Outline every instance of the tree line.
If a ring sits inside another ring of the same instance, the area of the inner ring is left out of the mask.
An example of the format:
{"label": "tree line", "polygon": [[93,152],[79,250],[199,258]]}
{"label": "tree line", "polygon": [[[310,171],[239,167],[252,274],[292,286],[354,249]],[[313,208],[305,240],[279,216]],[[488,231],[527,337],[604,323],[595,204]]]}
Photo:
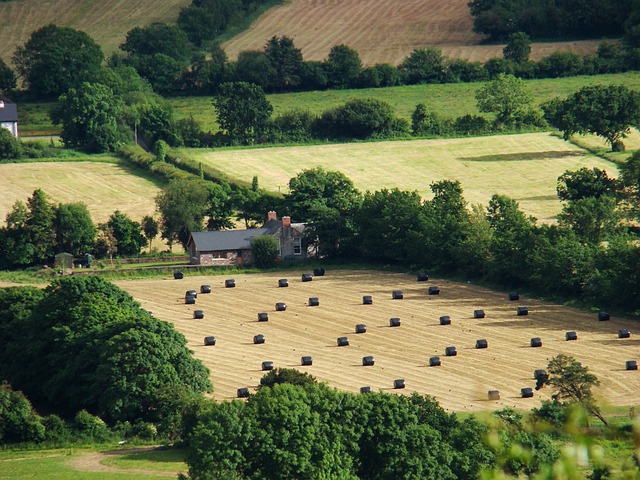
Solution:
{"label": "tree line", "polygon": [[601,38],[605,36],[624,36],[626,42],[634,43],[633,39],[637,36],[637,29],[640,12],[638,4],[632,0],[590,0],[584,1],[540,0],[529,2],[524,2],[517,0],[471,0],[468,4],[471,14],[474,18],[474,31],[488,35],[491,40],[507,39],[508,35],[520,31],[525,32],[533,38],[542,40],[572,38]]}
{"label": "tree line", "polygon": [[[502,57],[491,58],[484,63],[446,57],[438,48],[416,48],[398,65],[382,64],[364,67],[357,51],[343,44],[333,46],[324,61],[306,61],[291,37],[283,36],[269,39],[262,50],[241,51],[235,61],[229,61],[224,50],[215,42],[204,52],[190,42],[188,35],[177,26],[155,23],[144,27],[137,27],[129,32],[119,51],[106,58],[106,65],[111,68],[130,66],[160,95],[214,95],[219,93],[222,84],[230,82],[246,82],[258,85],[268,92],[278,93],[283,92],[354,88],[373,88],[415,84],[489,81],[500,73],[513,74],[522,78],[550,78],[618,72],[637,69],[639,65],[636,44],[630,40],[625,43],[602,41],[595,55],[581,56],[569,51],[558,51],[536,62],[529,59],[531,39],[524,31],[510,32]],[[105,59],[100,46],[86,33],[66,27],[47,25],[35,31],[24,45],[18,47],[13,57],[14,71],[0,59],[0,92],[7,94],[16,88],[18,74],[28,95],[37,98],[54,99],[85,81],[92,82]]]}

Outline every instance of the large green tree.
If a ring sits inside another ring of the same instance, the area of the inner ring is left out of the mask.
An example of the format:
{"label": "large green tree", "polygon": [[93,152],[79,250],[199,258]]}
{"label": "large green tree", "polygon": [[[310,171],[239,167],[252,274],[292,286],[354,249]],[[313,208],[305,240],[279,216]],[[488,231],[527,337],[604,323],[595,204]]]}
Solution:
{"label": "large green tree", "polygon": [[219,93],[214,102],[217,118],[221,128],[234,140],[244,144],[251,144],[263,134],[273,110],[272,106],[266,98],[264,92],[259,86],[244,82],[234,82],[221,84]]}
{"label": "large green tree", "polygon": [[501,125],[510,126],[515,126],[523,124],[530,123],[529,119],[535,116],[533,113],[533,98],[524,81],[512,75],[504,74],[499,74],[496,78],[477,90],[475,96],[478,107],[481,112],[496,113],[496,122]]}
{"label": "large green tree", "polygon": [[566,171],[559,177],[556,189],[558,197],[562,201],[573,201],[591,197],[598,198],[604,196],[617,197],[622,194],[623,183],[618,179],[609,177],[606,171],[595,167],[591,168],[583,167],[575,171]]}
{"label": "large green tree", "polygon": [[95,244],[95,240],[97,231],[90,214],[85,203],[78,203],[59,204],[56,209],[55,227],[56,235],[56,246],[59,251],[70,253],[75,256],[80,256],[91,252]]}
{"label": "large green tree", "polygon": [[332,47],[323,65],[330,85],[336,88],[344,89],[356,86],[362,67],[362,63],[357,51],[343,44]]}
{"label": "large green tree", "polygon": [[196,231],[201,231],[203,227],[203,221],[209,207],[209,194],[206,184],[199,180],[189,180],[177,179],[171,181],[156,198],[156,203],[162,217],[161,236],[171,244],[177,240],[186,248],[190,233]]}
{"label": "large green tree", "polygon": [[50,203],[44,191],[40,189],[36,189],[27,201],[28,212],[25,223],[26,228],[28,232],[30,242],[33,247],[33,257],[32,261],[36,263],[49,263],[53,258],[56,238],[55,231],[55,220],[56,214],[54,205]]}
{"label": "large green tree", "polygon": [[155,54],[164,54],[176,60],[184,60],[190,56],[191,49],[185,32],[176,26],[160,23],[153,23],[144,27],[135,27],[127,33],[125,42],[119,47],[124,51],[132,55],[146,55],[151,56]]}
{"label": "large green tree", "polygon": [[84,82],[77,88],[72,88],[59,98],[59,104],[51,113],[51,117],[54,123],[62,125],[61,139],[67,148],[77,148],[92,153],[96,153],[113,150],[123,142],[118,129],[118,121],[123,111],[123,104],[121,98],[114,95],[110,88],[100,84],[93,84]]}
{"label": "large green tree", "polygon": [[7,93],[12,90],[17,86],[17,81],[15,73],[11,69],[4,61],[3,59],[0,59],[0,94]]}
{"label": "large green tree", "polygon": [[67,27],[60,27],[50,24],[33,32],[25,45],[17,48],[13,59],[18,72],[31,93],[35,95],[50,98],[56,98],[71,88],[77,87],[99,69],[104,57],[103,53],[99,45],[86,33]]}
{"label": "large green tree", "polygon": [[556,98],[542,106],[549,123],[562,131],[565,141],[575,134],[594,134],[604,138],[614,151],[625,150],[622,141],[630,132],[632,127],[640,127],[640,93],[622,85],[594,85],[584,87],[564,100]]}
{"label": "large green tree", "polygon": [[265,47],[265,53],[273,68],[273,75],[270,84],[270,88],[277,91],[285,91],[294,88],[300,84],[301,80],[301,74],[304,62],[302,53],[300,49],[296,48],[292,38],[285,36],[279,37],[273,36],[267,43]]}
{"label": "large green tree", "polygon": [[139,255],[142,248],[147,245],[147,240],[143,234],[141,225],[117,209],[109,218],[106,224],[113,236],[117,244],[117,251],[120,256],[132,256]]}
{"label": "large green tree", "polygon": [[505,59],[510,60],[516,63],[523,63],[529,60],[529,56],[531,52],[531,41],[528,35],[523,32],[515,32],[509,36],[507,45],[503,48],[503,55]]}
{"label": "large green tree", "polygon": [[410,84],[433,83],[443,83],[447,81],[448,77],[448,69],[445,57],[443,57],[441,50],[434,48],[420,48],[412,51],[403,61],[398,67],[404,77],[405,83]]}

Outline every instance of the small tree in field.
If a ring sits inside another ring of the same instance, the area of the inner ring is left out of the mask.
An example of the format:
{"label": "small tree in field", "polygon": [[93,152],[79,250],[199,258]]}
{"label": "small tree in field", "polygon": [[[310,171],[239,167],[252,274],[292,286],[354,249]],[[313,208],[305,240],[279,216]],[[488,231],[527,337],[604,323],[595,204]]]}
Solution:
{"label": "small tree in field", "polygon": [[503,125],[510,126],[521,124],[532,123],[536,116],[532,106],[533,98],[531,94],[528,90],[524,81],[509,74],[499,74],[493,81],[489,82],[483,87],[478,90],[475,95],[478,107],[481,112],[492,113],[496,113],[496,122]]}
{"label": "small tree in field", "polygon": [[586,367],[572,357],[564,354],[560,354],[550,360],[547,368],[548,376],[547,382],[555,391],[552,398],[561,402],[572,403],[581,403],[592,414],[602,421],[604,425],[608,426],[608,424],[597,406],[592,392],[592,388],[599,385],[600,383],[596,376],[588,371],[588,367]]}
{"label": "small tree in field", "polygon": [[254,264],[259,268],[269,268],[275,266],[276,260],[279,253],[279,242],[275,237],[268,235],[261,235],[253,238],[251,241],[251,250]]}
{"label": "small tree in field", "polygon": [[148,215],[142,218],[141,224],[144,235],[148,242],[150,250],[151,248],[151,243],[154,238],[158,235],[159,231],[159,224],[152,216]]}

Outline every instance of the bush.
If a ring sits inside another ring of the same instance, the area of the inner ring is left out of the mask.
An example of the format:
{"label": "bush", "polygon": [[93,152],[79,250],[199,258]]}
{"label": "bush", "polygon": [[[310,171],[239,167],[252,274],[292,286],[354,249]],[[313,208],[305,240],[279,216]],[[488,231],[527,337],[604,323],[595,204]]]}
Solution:
{"label": "bush", "polygon": [[263,387],[272,387],[277,384],[290,384],[304,387],[318,383],[315,377],[306,372],[299,372],[298,370],[289,368],[278,368],[273,370],[272,370],[261,378],[258,388],[259,389]]}
{"label": "bush", "polygon": [[275,266],[277,258],[279,254],[279,243],[277,239],[270,235],[262,235],[254,237],[251,241],[251,251],[254,265],[259,268],[270,268]]}
{"label": "bush", "polygon": [[492,129],[491,124],[485,117],[468,114],[455,119],[453,127],[456,133],[467,135],[480,135],[490,133]]}
{"label": "bush", "polygon": [[41,422],[45,429],[45,440],[54,443],[60,443],[68,441],[71,436],[71,432],[65,422],[57,415],[53,414],[43,418]]}
{"label": "bush", "polygon": [[19,158],[22,154],[22,147],[20,141],[7,129],[0,127],[0,160],[4,160],[13,159]]}
{"label": "bush", "polygon": [[41,424],[40,419],[33,411],[30,402],[21,392],[13,391],[10,385],[3,383],[0,387],[0,444],[7,443],[30,442],[39,442],[43,440],[45,436],[45,427]]}
{"label": "bush", "polygon": [[556,400],[544,400],[541,404],[539,408],[532,409],[532,414],[535,419],[546,422],[555,427],[560,428],[564,426],[568,418],[568,411],[566,406]]}
{"label": "bush", "polygon": [[311,127],[317,117],[308,111],[304,110],[291,110],[283,113],[278,116],[271,121],[272,139],[275,142],[305,142],[311,140]]}
{"label": "bush", "polygon": [[382,138],[391,136],[398,132],[398,128],[404,128],[397,120],[391,107],[388,103],[372,98],[350,100],[343,105],[330,110],[323,113],[318,121],[314,122],[313,130],[315,138],[346,139],[364,139],[373,137]]}
{"label": "bush", "polygon": [[100,418],[91,414],[85,410],[81,410],[74,416],[74,428],[81,437],[92,440],[102,440],[106,438],[109,432],[109,431],[104,421]]}

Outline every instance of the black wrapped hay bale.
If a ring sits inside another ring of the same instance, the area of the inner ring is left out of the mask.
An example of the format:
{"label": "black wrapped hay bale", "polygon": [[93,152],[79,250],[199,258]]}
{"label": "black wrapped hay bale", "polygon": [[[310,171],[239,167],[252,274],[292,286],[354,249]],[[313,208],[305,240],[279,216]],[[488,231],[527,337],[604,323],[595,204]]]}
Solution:
{"label": "black wrapped hay bale", "polygon": [[431,295],[439,295],[440,293],[440,288],[437,286],[430,286],[428,289],[428,294]]}
{"label": "black wrapped hay bale", "polygon": [[216,340],[215,336],[208,336],[204,338],[204,345],[207,346],[213,346],[216,344]]}
{"label": "black wrapped hay bale", "polygon": [[626,329],[620,329],[618,333],[618,338],[629,338],[631,337],[631,333],[630,330]]}
{"label": "black wrapped hay bale", "polygon": [[457,350],[455,346],[449,346],[445,348],[445,355],[448,356],[457,356]]}
{"label": "black wrapped hay bale", "polygon": [[202,310],[194,310],[193,314],[193,318],[196,319],[203,319],[204,317],[204,311]]}
{"label": "black wrapped hay bale", "polygon": [[317,297],[310,297],[308,301],[308,305],[311,306],[319,306],[319,298]]}
{"label": "black wrapped hay bale", "polygon": [[260,312],[262,313],[258,313],[258,321],[260,322],[264,322],[268,321],[268,313],[264,312]]}
{"label": "black wrapped hay bale", "polygon": [[390,327],[398,327],[401,325],[401,321],[400,318],[394,317],[392,318],[390,318],[389,323]]}
{"label": "black wrapped hay bale", "polygon": [[485,339],[480,339],[476,341],[475,348],[478,349],[487,349],[488,347],[488,341]]}
{"label": "black wrapped hay bale", "polygon": [[276,309],[276,311],[286,311],[287,306],[286,303],[282,302],[278,302],[275,307]]}
{"label": "black wrapped hay bale", "polygon": [[313,364],[313,360],[311,356],[302,356],[301,359],[301,365],[304,366],[310,366]]}
{"label": "black wrapped hay bale", "polygon": [[261,367],[263,371],[273,370],[274,366],[272,361],[263,361],[262,363],[262,367]]}
{"label": "black wrapped hay bale", "polygon": [[543,369],[536,369],[534,372],[534,378],[536,381],[540,379],[545,377],[547,375],[545,370]]}
{"label": "black wrapped hay bale", "polygon": [[236,287],[236,283],[234,279],[228,279],[226,280],[225,281],[225,288],[234,288]]}
{"label": "black wrapped hay bale", "polygon": [[366,333],[367,329],[366,325],[364,324],[357,324],[355,327],[355,333],[358,334]]}
{"label": "black wrapped hay bale", "polygon": [[325,269],[323,268],[317,268],[313,270],[313,275],[316,276],[324,276],[325,274]]}
{"label": "black wrapped hay bale", "polygon": [[349,342],[348,337],[338,337],[337,340],[337,344],[339,347],[348,346],[349,344]]}
{"label": "black wrapped hay bale", "polygon": [[360,393],[363,394],[367,393],[371,393],[371,387],[369,386],[364,386],[360,388]]}
{"label": "black wrapped hay bale", "polygon": [[517,316],[524,316],[528,315],[529,312],[528,307],[524,306],[521,306],[517,307]]}
{"label": "black wrapped hay bale", "polygon": [[403,292],[400,290],[394,290],[392,293],[392,299],[403,299]]}
{"label": "black wrapped hay bale", "polygon": [[200,289],[200,293],[205,294],[210,294],[212,290],[212,289],[211,285],[201,285]]}
{"label": "black wrapped hay bale", "polygon": [[510,293],[509,291],[508,297],[510,301],[515,301],[519,300],[519,293],[515,291],[511,291]]}
{"label": "black wrapped hay bale", "polygon": [[305,273],[303,274],[302,275],[302,279],[301,277],[302,282],[311,282],[313,278],[311,274]]}
{"label": "black wrapped hay bale", "polygon": [[478,310],[474,310],[474,318],[478,319],[481,318],[485,318],[485,314],[484,310],[480,309],[476,309]]}
{"label": "black wrapped hay bale", "polygon": [[278,282],[278,287],[282,288],[284,287],[288,287],[289,285],[289,283],[287,279],[279,279]]}
{"label": "black wrapped hay bale", "polygon": [[429,275],[425,272],[419,272],[417,275],[417,281],[420,282],[425,282],[429,280]]}
{"label": "black wrapped hay bale", "polygon": [[185,304],[195,304],[196,302],[196,297],[194,296],[186,296],[185,299]]}
{"label": "black wrapped hay bale", "polygon": [[527,387],[521,389],[521,397],[524,398],[532,398],[533,396],[533,389],[529,387]]}
{"label": "black wrapped hay bale", "polygon": [[497,390],[489,390],[488,393],[488,399],[491,400],[500,400],[500,392]]}
{"label": "black wrapped hay bale", "polygon": [[638,370],[638,362],[635,360],[630,360],[626,361],[626,370]]}
{"label": "black wrapped hay bale", "polygon": [[440,357],[436,356],[432,356],[429,360],[429,365],[432,366],[441,366],[441,362]]}
{"label": "black wrapped hay bale", "polygon": [[406,385],[405,384],[405,380],[403,379],[397,379],[395,380],[394,381],[393,388],[396,389],[404,389]]}
{"label": "black wrapped hay bale", "polygon": [[542,342],[541,338],[537,337],[533,337],[535,338],[531,338],[530,342],[530,346],[533,347],[542,347]]}
{"label": "black wrapped hay bale", "polygon": [[237,390],[237,398],[248,398],[249,396],[249,390],[247,387],[243,387],[238,389]]}
{"label": "black wrapped hay bale", "polygon": [[185,297],[190,296],[192,296],[196,298],[198,294],[196,290],[189,290],[185,292]]}
{"label": "black wrapped hay bale", "polygon": [[362,301],[364,305],[369,305],[373,303],[373,301],[372,296],[368,295],[364,295],[366,296],[363,296],[363,300]]}
{"label": "black wrapped hay bale", "polygon": [[265,336],[261,334],[258,334],[253,337],[253,343],[256,344],[264,344],[266,339],[265,340]]}
{"label": "black wrapped hay bale", "polygon": [[441,326],[442,325],[449,325],[451,324],[451,320],[450,316],[440,316],[439,321]]}
{"label": "black wrapped hay bale", "polygon": [[374,357],[372,356],[366,356],[362,358],[362,365],[365,366],[373,366],[375,363]]}
{"label": "black wrapped hay bale", "polygon": [[603,310],[600,310],[598,314],[598,320],[601,321],[606,321],[610,320],[610,314],[607,312]]}
{"label": "black wrapped hay bale", "polygon": [[183,279],[184,277],[184,276],[183,272],[179,271],[174,271],[173,275],[174,279]]}
{"label": "black wrapped hay bale", "polygon": [[573,331],[567,331],[565,335],[566,341],[574,341],[578,340],[578,337],[577,332]]}

